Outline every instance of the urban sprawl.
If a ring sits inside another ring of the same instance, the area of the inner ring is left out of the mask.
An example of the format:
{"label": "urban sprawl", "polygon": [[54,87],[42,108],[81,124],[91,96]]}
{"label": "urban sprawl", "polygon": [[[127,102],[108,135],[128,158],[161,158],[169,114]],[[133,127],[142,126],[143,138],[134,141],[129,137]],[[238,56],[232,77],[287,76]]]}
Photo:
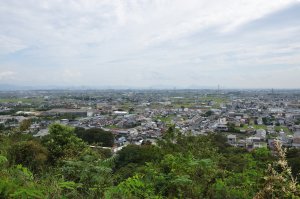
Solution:
{"label": "urban sprawl", "polygon": [[[154,144],[162,137],[169,127],[173,127],[183,135],[206,135],[210,133],[217,133],[226,136],[228,144],[238,147],[245,148],[250,151],[256,148],[267,147],[272,149],[274,140],[279,140],[283,146],[300,148],[300,91],[293,90],[180,90],[171,90],[49,90],[21,91],[1,91],[0,96],[0,122],[1,130],[8,133],[17,129],[23,129],[19,125],[24,125],[24,121],[29,121],[28,126],[21,133],[33,134],[34,137],[42,137],[48,134],[48,126],[53,123],[59,123],[77,128],[81,127],[85,129],[98,128],[112,132],[115,138],[115,144],[111,149],[114,153],[129,144],[140,145],[144,142],[149,141]],[[91,147],[102,147],[99,145]]]}

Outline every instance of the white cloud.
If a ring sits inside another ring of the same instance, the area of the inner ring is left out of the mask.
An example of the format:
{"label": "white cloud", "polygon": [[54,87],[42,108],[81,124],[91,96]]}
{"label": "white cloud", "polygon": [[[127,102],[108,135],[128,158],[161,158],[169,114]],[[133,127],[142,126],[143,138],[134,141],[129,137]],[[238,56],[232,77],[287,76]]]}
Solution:
{"label": "white cloud", "polygon": [[15,38],[5,35],[1,35],[1,32],[0,34],[0,55],[3,54],[7,54],[16,52],[25,48],[26,48],[26,46],[22,41],[17,38]]}
{"label": "white cloud", "polygon": [[14,76],[16,73],[12,71],[0,71],[0,80],[7,80],[14,79]]}
{"label": "white cloud", "polygon": [[[176,84],[205,84],[209,80],[225,79],[249,71],[250,67],[257,68],[270,68],[272,64],[281,64],[290,67],[299,63],[299,38],[300,24],[295,26],[282,24],[282,28],[278,30],[272,27],[250,28],[245,31],[244,27],[251,22],[258,22],[280,10],[284,10],[299,1],[293,0],[218,0],[214,1],[202,0],[164,0],[129,1],[91,0],[51,0],[45,1],[31,0],[25,1],[12,0],[0,2],[0,66],[4,65],[15,64],[14,71],[25,71],[24,66],[29,73],[21,73],[24,77],[38,83],[49,84],[58,83],[122,85],[127,84],[138,84],[144,86],[161,83]],[[48,78],[36,78],[30,77],[31,71],[39,71],[44,74],[50,74],[59,76]],[[236,84],[231,81],[227,81],[229,86]],[[13,53],[24,49],[17,56]],[[267,23],[278,23],[272,20]],[[204,80],[196,80],[200,76]]]}
{"label": "white cloud", "polygon": [[72,70],[73,69],[65,69],[63,74],[64,74],[65,77],[72,78],[76,78],[81,76],[81,72]]}

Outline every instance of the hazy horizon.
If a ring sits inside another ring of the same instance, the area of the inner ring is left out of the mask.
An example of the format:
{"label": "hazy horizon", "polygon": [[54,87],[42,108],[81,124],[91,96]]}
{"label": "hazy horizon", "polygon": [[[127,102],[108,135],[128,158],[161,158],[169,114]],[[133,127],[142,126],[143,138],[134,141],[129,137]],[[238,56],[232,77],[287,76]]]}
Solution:
{"label": "hazy horizon", "polygon": [[226,91],[231,90],[244,91],[249,90],[274,91],[272,92],[281,91],[300,91],[300,88],[292,88],[262,87],[258,88],[252,87],[221,87],[220,85],[213,87],[215,86],[189,86],[185,87],[181,86],[178,87],[170,85],[160,85],[145,87],[118,85],[113,86],[107,85],[97,86],[78,85],[80,86],[56,85],[46,85],[38,86],[30,85],[26,86],[6,84],[0,84],[0,91],[23,91],[46,90],[50,90],[48,91],[55,90],[68,90],[72,91],[81,90],[104,90],[102,91],[109,90],[137,90],[135,91],[142,90],[169,90],[167,91],[176,90],[200,90],[198,91],[205,90],[209,90],[213,91],[213,90],[217,91],[218,90],[222,91],[222,90]]}
{"label": "hazy horizon", "polygon": [[300,0],[295,0],[239,1],[235,0],[215,1],[201,0],[181,1],[177,0],[157,1],[131,1],[63,0],[41,1],[31,0],[23,1],[11,0],[0,2],[0,85],[12,85],[18,87],[89,87],[98,88],[102,87],[147,88],[207,88],[216,89],[219,84],[222,89],[271,89],[300,89]]}

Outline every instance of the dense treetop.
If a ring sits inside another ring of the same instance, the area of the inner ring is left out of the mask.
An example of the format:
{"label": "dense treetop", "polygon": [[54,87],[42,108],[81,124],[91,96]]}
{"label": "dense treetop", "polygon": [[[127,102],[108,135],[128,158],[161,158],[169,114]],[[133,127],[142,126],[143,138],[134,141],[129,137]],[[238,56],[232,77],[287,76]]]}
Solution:
{"label": "dense treetop", "polygon": [[249,198],[300,198],[300,190],[295,177],[299,172],[300,151],[296,149],[283,150],[279,143],[274,153],[265,147],[249,152],[245,150],[227,145],[223,137],[218,134],[211,134],[207,136],[202,136],[183,135],[171,127],[165,132],[164,137],[155,144],[146,142],[139,146],[135,145],[128,145],[114,155],[108,149],[92,148],[88,145],[97,143],[101,146],[112,146],[114,138],[112,134],[98,129],[76,129],[54,123],[49,130],[50,134],[42,139],[34,138],[28,135],[18,133],[0,134],[0,198],[131,198]]}

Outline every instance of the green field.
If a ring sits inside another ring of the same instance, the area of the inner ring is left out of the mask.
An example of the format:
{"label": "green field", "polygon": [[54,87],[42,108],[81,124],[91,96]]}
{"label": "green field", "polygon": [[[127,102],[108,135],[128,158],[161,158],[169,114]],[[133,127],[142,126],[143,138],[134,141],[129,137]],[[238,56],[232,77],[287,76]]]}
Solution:
{"label": "green field", "polygon": [[[242,130],[246,130],[251,129],[252,126],[253,128],[253,129],[257,130],[258,129],[263,129],[267,130],[267,126],[265,125],[245,125],[242,127],[237,127],[237,129]],[[278,132],[282,129],[283,129],[283,131],[289,134],[293,134],[292,133],[286,126],[275,126],[274,129],[277,133]]]}
{"label": "green field", "polygon": [[171,123],[171,122],[174,117],[175,116],[168,116],[166,117],[155,117],[154,120],[160,120],[165,123]]}
{"label": "green field", "polygon": [[35,103],[42,102],[43,100],[43,98],[0,98],[0,103],[17,103],[21,101],[23,103]]}
{"label": "green field", "polygon": [[105,126],[105,128],[111,129],[115,129],[119,128],[115,125],[108,125],[110,126]]}
{"label": "green field", "polygon": [[285,126],[275,126],[275,131],[278,132],[279,132],[282,128],[284,132],[288,134],[292,134],[292,132]]}

